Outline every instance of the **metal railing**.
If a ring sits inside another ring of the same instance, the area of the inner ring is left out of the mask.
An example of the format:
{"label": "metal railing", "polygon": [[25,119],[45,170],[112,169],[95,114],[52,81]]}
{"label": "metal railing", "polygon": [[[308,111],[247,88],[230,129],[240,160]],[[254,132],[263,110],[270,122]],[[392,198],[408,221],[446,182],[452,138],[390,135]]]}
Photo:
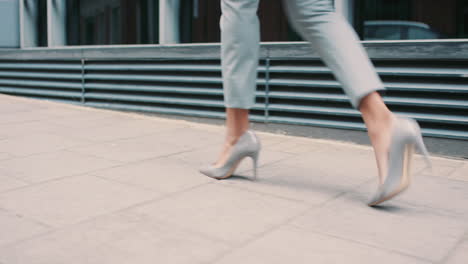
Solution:
{"label": "metal railing", "polygon": [[[81,58],[35,58],[29,59],[19,58],[0,58],[0,92],[4,93],[112,109],[217,118],[224,117],[221,71],[219,57],[205,58],[198,56],[150,58],[123,56],[86,57],[83,53]],[[252,120],[261,122],[295,124],[346,129],[365,130],[359,112],[351,107],[348,99],[328,68],[316,57],[286,56],[272,52],[267,52],[261,57],[258,72],[256,104],[252,111]],[[384,99],[388,106],[397,113],[415,118],[420,122],[424,136],[461,139],[468,139],[468,60],[447,58],[416,58],[412,57],[374,58],[373,62],[387,89]]]}

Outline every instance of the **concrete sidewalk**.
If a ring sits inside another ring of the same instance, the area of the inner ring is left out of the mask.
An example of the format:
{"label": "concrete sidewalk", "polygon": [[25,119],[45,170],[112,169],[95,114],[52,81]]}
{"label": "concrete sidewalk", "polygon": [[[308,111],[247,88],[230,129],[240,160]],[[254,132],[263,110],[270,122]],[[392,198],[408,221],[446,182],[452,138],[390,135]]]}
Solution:
{"label": "concrete sidewalk", "polygon": [[258,182],[251,181],[251,160],[244,161],[234,177],[223,181],[213,180],[197,173],[198,166],[215,158],[223,138],[222,127],[68,105],[0,95],[0,263],[4,264],[145,263],[444,263],[468,264],[468,161],[437,157],[432,158],[434,167],[432,171],[424,169],[422,159],[417,155],[414,165],[413,185],[407,193],[379,208],[370,208],[365,205],[377,186],[373,153],[369,147],[333,141],[319,140],[263,133],[259,133],[263,148]]}

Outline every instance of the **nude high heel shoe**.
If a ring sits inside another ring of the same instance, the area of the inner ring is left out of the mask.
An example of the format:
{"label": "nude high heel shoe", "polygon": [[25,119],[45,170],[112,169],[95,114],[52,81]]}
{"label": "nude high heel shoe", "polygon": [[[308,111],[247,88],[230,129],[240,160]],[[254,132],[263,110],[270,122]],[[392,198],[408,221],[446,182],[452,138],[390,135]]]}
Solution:
{"label": "nude high heel shoe", "polygon": [[415,148],[423,154],[427,165],[430,167],[431,163],[429,159],[429,155],[423,142],[423,141],[419,126],[415,120],[406,118],[397,117],[394,123],[391,136],[391,143],[389,152],[387,176],[383,184],[379,188],[376,193],[368,204],[370,206],[375,206],[392,198],[400,194],[407,189],[410,183],[410,179],[412,155]]}
{"label": "nude high heel shoe", "polygon": [[230,155],[227,160],[225,164],[221,167],[214,167],[213,165],[209,165],[202,167],[199,171],[203,174],[209,177],[217,179],[225,179],[231,176],[243,158],[248,157],[252,158],[253,162],[254,176],[254,181],[257,176],[257,169],[259,153],[261,147],[260,142],[258,138],[253,131],[248,130],[238,140],[232,148]]}

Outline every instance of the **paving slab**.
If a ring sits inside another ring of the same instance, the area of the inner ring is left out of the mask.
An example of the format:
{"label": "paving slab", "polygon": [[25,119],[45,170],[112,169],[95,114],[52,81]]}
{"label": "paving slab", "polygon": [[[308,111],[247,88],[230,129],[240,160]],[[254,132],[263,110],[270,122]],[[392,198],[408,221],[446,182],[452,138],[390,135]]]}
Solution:
{"label": "paving slab", "polygon": [[3,210],[0,209],[0,248],[9,244],[24,240],[39,234],[46,232],[52,228],[44,224],[31,219],[26,218],[21,215],[15,214],[15,213]]}
{"label": "paving slab", "polygon": [[[422,174],[415,174],[412,178],[412,184],[407,191],[391,201],[392,204],[397,205],[400,203],[405,204],[406,203],[432,209],[434,212],[442,212],[453,215],[458,219],[465,219],[468,224],[468,182],[449,179],[450,178],[442,177],[429,176]],[[370,197],[376,191],[376,184],[365,184],[359,190],[359,192]]]}
{"label": "paving slab", "polygon": [[213,180],[207,177],[201,177],[197,170],[194,170],[194,167],[172,157],[170,158],[157,158],[123,165],[108,169],[104,169],[91,173],[91,174],[108,179],[135,186],[151,190],[155,190],[162,193],[172,193],[182,191],[206,183],[212,182]]}
{"label": "paving slab", "polygon": [[199,166],[214,161],[220,150],[225,131],[225,127],[124,112],[119,112],[24,98],[0,95],[0,229],[0,264],[127,263],[449,263],[466,263],[468,247],[468,161],[433,155],[433,170],[426,169],[421,156],[416,154],[413,165],[413,184],[407,192],[377,208],[369,208],[366,203],[377,187],[377,169],[371,147],[343,142],[289,136],[262,132],[257,133],[262,143],[258,181],[253,181],[251,160],[245,159],[231,178],[221,181],[212,179],[198,173]]}
{"label": "paving slab", "polygon": [[134,162],[154,158],[162,157],[177,154],[183,152],[192,150],[191,146],[187,145],[177,145],[158,140],[159,135],[152,135],[150,136],[145,136],[135,138],[118,140],[102,143],[98,143],[81,147],[73,147],[67,149],[70,151],[87,155],[92,155],[109,160],[124,162]]}
{"label": "paving slab", "polygon": [[205,263],[228,250],[230,246],[218,241],[212,240],[194,232],[179,228],[166,222],[158,221],[139,215],[120,213],[97,218],[68,229],[61,229],[39,237],[0,249],[0,263],[19,264],[80,264],[84,263],[91,264],[101,264],[106,263],[119,264],[138,263],[142,264],[149,263],[174,263],[178,264]]}
{"label": "paving slab", "polygon": [[89,124],[83,127],[77,127],[69,126],[61,129],[57,129],[52,133],[61,134],[67,134],[72,137],[86,140],[94,142],[105,142],[123,139],[137,138],[137,137],[155,134],[169,130],[183,129],[184,125],[169,125],[165,124],[163,125],[153,122],[147,122],[143,120],[133,119],[129,117],[125,118],[119,118],[121,117],[109,120],[109,118],[86,121],[94,124],[94,127]]}
{"label": "paving slab", "polygon": [[162,196],[155,191],[149,191],[131,186],[129,186],[92,176],[85,175],[81,176],[69,177],[55,181],[51,181],[41,184],[34,185],[0,194],[0,208],[38,221],[53,227],[59,227],[75,223],[103,214],[108,213],[138,204]]}
{"label": "paving slab", "polygon": [[21,122],[10,124],[0,124],[0,137],[7,139],[11,138],[24,137],[28,137],[33,135],[44,134],[49,134],[54,132],[54,131],[62,129],[62,126],[38,120],[31,121]]}
{"label": "paving slab", "polygon": [[468,163],[465,162],[462,166],[458,167],[455,171],[448,175],[448,177],[454,179],[464,181],[468,181]]}
{"label": "paving slab", "polygon": [[453,252],[452,251],[450,255],[448,255],[448,259],[443,263],[450,264],[466,264],[468,259],[468,236],[467,236],[459,243]]}
{"label": "paving slab", "polygon": [[179,194],[168,199],[164,199],[150,203],[134,209],[134,212],[170,222],[181,227],[200,232],[214,238],[224,241],[233,245],[239,245],[270,229],[307,209],[303,204],[288,200],[238,189],[225,187],[220,184],[207,184]]}
{"label": "paving slab", "polygon": [[371,208],[364,205],[368,198],[358,193],[350,193],[333,201],[296,219],[291,223],[296,227],[368,245],[387,250],[395,251],[407,255],[433,262],[441,261],[444,257],[457,243],[468,228],[468,221],[457,218],[453,215],[431,208],[393,202],[379,208]]}
{"label": "paving slab", "polygon": [[0,169],[9,174],[28,182],[40,182],[53,179],[87,173],[100,169],[112,167],[119,165],[120,162],[111,161],[93,156],[87,155],[62,150],[59,151],[37,155],[33,155],[25,157],[11,159],[4,161],[0,161]]}
{"label": "paving slab", "polygon": [[[3,160],[9,159],[14,157],[13,155],[8,153],[2,152],[0,152],[0,161]],[[0,143],[1,145],[1,140],[3,139],[0,139]]]}
{"label": "paving slab", "polygon": [[84,146],[91,144],[91,142],[84,140],[80,140],[63,135],[56,135],[52,134],[42,133],[37,134],[33,133],[33,134],[16,137],[3,140],[0,141],[0,147],[2,150],[10,155],[18,157],[28,156],[30,155],[50,152],[54,152],[60,150],[73,147]]}
{"label": "paving slab", "polygon": [[220,264],[249,263],[267,263],[274,264],[293,263],[297,264],[322,263],[386,263],[390,264],[399,263],[410,263],[414,264],[431,263],[417,258],[386,250],[380,249],[366,245],[330,236],[307,231],[293,226],[285,226],[266,235],[234,252],[220,258],[215,263]]}
{"label": "paving slab", "polygon": [[6,171],[0,169],[0,193],[6,191],[28,185],[28,182],[25,181],[20,179],[16,178]]}

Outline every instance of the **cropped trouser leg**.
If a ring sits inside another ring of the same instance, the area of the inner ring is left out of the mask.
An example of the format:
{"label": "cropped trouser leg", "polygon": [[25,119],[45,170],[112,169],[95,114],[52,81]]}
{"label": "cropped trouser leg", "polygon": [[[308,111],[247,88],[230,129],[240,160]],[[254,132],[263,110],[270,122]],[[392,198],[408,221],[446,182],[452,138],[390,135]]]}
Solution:
{"label": "cropped trouser leg", "polygon": [[221,59],[224,97],[225,107],[230,108],[237,108],[248,109],[252,108],[255,102],[255,97],[257,73],[259,51],[260,31],[257,13],[258,4],[259,0],[221,0],[221,7],[222,15],[220,20],[221,36]]}
{"label": "cropped trouser leg", "polygon": [[[362,98],[374,91],[385,89],[354,31],[342,16],[334,12],[332,0],[283,0],[290,23],[301,36],[310,42],[326,64],[330,68],[350,99],[353,106],[357,109]],[[254,105],[258,61],[259,25],[256,13],[258,5],[258,0],[222,0],[221,35],[222,46],[221,51],[225,106],[233,108],[250,108]]]}
{"label": "cropped trouser leg", "polygon": [[325,63],[333,72],[336,78],[341,84],[345,92],[350,99],[353,106],[357,109],[362,98],[371,93],[378,90],[383,90],[384,86],[371,63],[354,30],[345,19],[341,15],[334,12],[332,0],[283,0],[283,4],[285,8],[290,22],[296,31],[305,39],[310,42]]}

